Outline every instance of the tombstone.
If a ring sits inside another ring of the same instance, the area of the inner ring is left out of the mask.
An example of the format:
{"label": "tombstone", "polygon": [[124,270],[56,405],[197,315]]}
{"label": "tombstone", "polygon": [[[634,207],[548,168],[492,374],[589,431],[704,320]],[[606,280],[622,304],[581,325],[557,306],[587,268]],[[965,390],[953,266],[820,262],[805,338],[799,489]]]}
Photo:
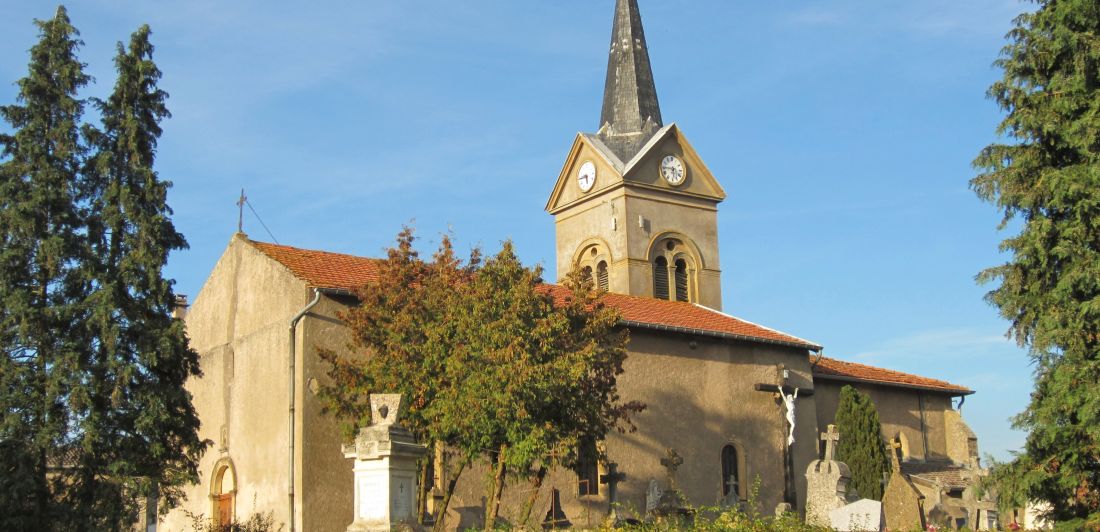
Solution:
{"label": "tombstone", "polygon": [[861,499],[852,503],[829,511],[829,526],[839,532],[877,532],[882,530],[885,524],[881,502],[868,499]]}
{"label": "tombstone", "polygon": [[617,470],[617,463],[612,462],[607,464],[607,473],[600,476],[600,483],[608,486],[607,492],[608,500],[608,517],[610,522],[614,524],[619,521],[618,510],[618,501],[617,490],[618,484],[626,478],[625,474]]}
{"label": "tombstone", "polygon": [[572,524],[561,507],[560,492],[557,488],[551,488],[551,494],[550,505],[542,524],[543,530],[558,529],[567,529],[572,528]]}
{"label": "tombstone", "polygon": [[774,515],[776,518],[780,518],[787,514],[792,513],[793,507],[790,503],[786,502],[779,502],[774,511]]}
{"label": "tombstone", "polygon": [[828,431],[821,434],[821,439],[825,441],[825,459],[811,461],[805,472],[807,493],[805,523],[814,526],[830,526],[830,512],[847,504],[847,486],[851,476],[848,465],[835,460],[835,446],[840,437],[835,425],[828,425]]}
{"label": "tombstone", "polygon": [[667,488],[660,496],[655,507],[652,512],[656,517],[689,517],[692,513],[687,506],[686,500],[682,493],[678,490],[676,480],[676,472],[679,466],[683,464],[683,459],[674,449],[668,448],[665,457],[659,461],[667,469]]}
{"label": "tombstone", "polygon": [[402,398],[400,394],[372,394],[370,398],[372,414],[372,424],[361,429],[353,444],[342,446],[345,458],[354,458],[354,521],[347,528],[348,532],[388,531],[415,520],[417,485],[417,461],[427,453],[427,446],[416,443],[411,433],[406,429],[396,424]]}
{"label": "tombstone", "polygon": [[657,508],[658,503],[663,495],[663,491],[656,479],[651,479],[646,492],[646,514],[649,515]]}
{"label": "tombstone", "polygon": [[923,509],[924,497],[920,492],[902,472],[898,455],[901,445],[896,438],[888,445],[893,470],[889,478],[882,502],[885,524],[891,530],[924,530],[926,526],[925,517]]}

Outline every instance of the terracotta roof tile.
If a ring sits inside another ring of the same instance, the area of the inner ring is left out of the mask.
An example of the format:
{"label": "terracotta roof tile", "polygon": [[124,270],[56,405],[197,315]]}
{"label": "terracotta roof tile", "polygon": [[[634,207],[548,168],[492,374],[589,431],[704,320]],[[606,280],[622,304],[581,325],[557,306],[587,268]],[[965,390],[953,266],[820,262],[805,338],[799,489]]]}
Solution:
{"label": "terracotta roof tile", "polygon": [[323,251],[311,250],[249,240],[251,245],[286,267],[298,278],[317,288],[345,290],[352,290],[378,278],[377,259],[367,258]]}
{"label": "terracotta roof tile", "polygon": [[[821,347],[806,340],[722,313],[696,304],[609,293],[605,297],[606,303],[619,309],[627,326],[722,337],[750,341],[770,343],[818,351]],[[249,240],[252,246],[286,267],[297,277],[313,287],[351,292],[368,282],[378,280],[377,259],[293,247]],[[974,393],[969,389],[942,381],[870,366],[826,358],[822,358],[814,369],[815,376],[888,385],[896,385],[963,394]],[[556,298],[564,298],[569,292],[559,285],[546,285]]]}
{"label": "terracotta roof tile", "polygon": [[913,477],[923,479],[930,483],[937,484],[945,488],[952,489],[966,488],[973,484],[974,471],[952,463],[939,461],[919,462],[901,462],[902,472]]}
{"label": "terracotta roof tile", "polygon": [[[668,301],[610,293],[605,298],[606,304],[619,308],[627,325],[692,333],[726,336],[751,341],[760,341],[816,350],[821,347],[808,341],[691,303]],[[249,240],[251,245],[289,269],[297,277],[317,288],[352,291],[370,281],[377,280],[377,259],[293,247]],[[565,288],[557,285],[546,285],[556,298],[564,298],[568,292]]]}
{"label": "terracotta roof tile", "polygon": [[822,357],[813,370],[815,378],[819,377],[827,379],[846,380],[909,387],[946,392],[959,395],[966,395],[974,393],[971,389],[944,381],[861,364]]}

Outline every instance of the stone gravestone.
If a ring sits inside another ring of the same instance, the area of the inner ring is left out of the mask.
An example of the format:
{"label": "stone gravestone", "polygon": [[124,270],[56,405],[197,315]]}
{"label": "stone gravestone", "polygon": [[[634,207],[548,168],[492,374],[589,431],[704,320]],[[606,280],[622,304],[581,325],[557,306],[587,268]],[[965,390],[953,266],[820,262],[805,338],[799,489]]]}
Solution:
{"label": "stone gravestone", "polygon": [[607,464],[607,473],[600,476],[600,483],[608,486],[607,492],[608,502],[608,517],[610,523],[617,523],[619,519],[618,512],[618,484],[626,479],[626,475],[618,471],[618,467],[617,463],[612,462]]}
{"label": "stone gravestone", "polygon": [[361,428],[353,444],[342,446],[345,458],[354,458],[354,522],[346,528],[349,532],[390,531],[402,524],[415,521],[417,485],[417,461],[427,453],[427,447],[416,443],[408,430],[396,424],[402,398],[400,394],[372,394],[370,398],[372,414],[371,426]]}
{"label": "stone gravestone", "polygon": [[926,525],[923,507],[924,496],[920,492],[902,472],[898,455],[901,445],[896,438],[889,445],[890,456],[893,470],[890,476],[882,501],[885,524],[891,530],[924,530]]}
{"label": "stone gravestone", "polygon": [[651,479],[646,492],[646,515],[650,514],[654,512],[663,494],[663,491],[656,479]]}
{"label": "stone gravestone", "polygon": [[847,504],[847,486],[851,477],[848,465],[835,460],[835,446],[840,437],[835,425],[828,425],[828,431],[821,434],[821,439],[825,441],[825,459],[811,461],[806,470],[807,491],[805,523],[815,526],[830,526],[830,512]]}
{"label": "stone gravestone", "polygon": [[679,466],[683,464],[683,458],[673,449],[669,448],[665,457],[660,460],[661,465],[667,469],[667,488],[661,495],[653,512],[656,517],[686,517],[691,515],[691,511],[686,506],[686,501],[683,495],[677,487],[676,480],[676,472]]}
{"label": "stone gravestone", "polygon": [[884,526],[882,503],[869,499],[862,499],[829,512],[829,526],[839,532],[877,532],[882,530]]}

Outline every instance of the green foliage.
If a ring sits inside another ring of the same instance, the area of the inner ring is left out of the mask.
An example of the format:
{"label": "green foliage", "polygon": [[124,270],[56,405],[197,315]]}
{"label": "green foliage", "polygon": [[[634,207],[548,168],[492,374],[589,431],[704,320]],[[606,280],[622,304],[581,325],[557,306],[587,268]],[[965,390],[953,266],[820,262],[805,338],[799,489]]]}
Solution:
{"label": "green foliage", "polygon": [[32,49],[28,76],[19,81],[18,104],[0,107],[0,114],[15,133],[0,135],[3,161],[0,165],[0,342],[5,356],[0,361],[0,442],[9,452],[0,453],[4,488],[17,488],[24,501],[0,510],[0,528],[47,529],[45,524],[67,516],[67,509],[53,494],[64,487],[62,479],[47,477],[46,468],[76,446],[72,434],[79,422],[69,407],[68,400],[78,380],[86,354],[87,339],[77,325],[85,314],[81,301],[87,292],[86,249],[82,236],[84,225],[79,205],[79,170],[85,150],[78,130],[84,104],[76,95],[89,80],[75,54],[81,44],[64,8],[59,8],[53,20],[37,21],[41,39]]}
{"label": "green foliage", "polygon": [[1019,233],[1003,241],[1000,248],[1012,255],[1007,263],[987,269],[977,277],[981,282],[1000,282],[986,297],[1011,324],[1008,334],[1028,349],[1035,368],[1035,388],[1027,409],[1013,420],[1015,427],[1029,431],[1024,450],[1012,462],[994,467],[994,478],[1003,480],[998,492],[1016,501],[1037,500],[1052,504],[1051,518],[1062,520],[1100,515],[1100,5],[1092,0],[1039,1],[1037,11],[1019,16],[997,63],[1004,75],[988,92],[1007,114],[997,129],[1007,142],[986,146],[974,162],[980,173],[970,184],[981,198],[994,204],[1003,212],[1001,227],[1020,227]]}
{"label": "green foliage", "polygon": [[152,60],[147,27],[134,34],[128,50],[119,45],[117,85],[108,102],[96,102],[105,122],[102,132],[80,124],[84,102],[75,96],[89,80],[75,54],[81,44],[63,6],[52,20],[38,21],[40,40],[32,49],[28,76],[19,81],[18,104],[0,107],[0,114],[11,126],[12,134],[0,135],[0,345],[0,410],[0,529],[118,530],[137,520],[138,500],[157,492],[166,506],[175,503],[182,483],[195,480],[197,461],[205,446],[197,437],[198,421],[182,383],[198,372],[197,355],[188,348],[182,323],[169,317],[175,298],[161,272],[170,251],[186,245],[167,218],[170,212],[164,201],[168,183],[159,180],[152,167],[166,95],[155,86],[160,74]]}
{"label": "green foliage", "polygon": [[189,512],[184,513],[190,518],[192,532],[281,532],[286,528],[282,523],[276,524],[274,517],[272,512],[260,513],[253,513],[246,519],[242,521],[235,519],[230,523],[218,524],[201,514],[193,514]]}
{"label": "green foliage", "polygon": [[495,474],[490,486],[487,522],[493,522],[501,491],[508,476],[526,478],[552,466],[575,466],[579,441],[601,439],[610,429],[629,429],[629,415],[643,406],[620,400],[615,383],[625,357],[626,332],[617,329],[619,314],[602,304],[590,281],[579,274],[571,276],[564,287],[551,288],[542,283],[540,270],[523,267],[509,242],[483,265],[477,250],[465,264],[454,256],[449,237],[444,237],[431,263],[422,261],[413,248],[413,232],[406,228],[379,267],[379,280],[359,289],[360,305],[343,315],[352,334],[351,357],[323,350],[320,357],[331,365],[332,384],[321,387],[327,410],[340,418],[348,431],[366,423],[370,392],[404,393],[409,405],[404,421],[422,442],[443,443],[451,454],[448,477],[454,481],[467,465],[480,458],[492,463]]}
{"label": "green foliage", "polygon": [[836,451],[837,460],[847,464],[852,476],[849,488],[865,498],[881,501],[883,494],[883,474],[890,472],[890,464],[885,449],[878,412],[870,397],[851,386],[845,385],[841,392],[835,420],[840,436]]}

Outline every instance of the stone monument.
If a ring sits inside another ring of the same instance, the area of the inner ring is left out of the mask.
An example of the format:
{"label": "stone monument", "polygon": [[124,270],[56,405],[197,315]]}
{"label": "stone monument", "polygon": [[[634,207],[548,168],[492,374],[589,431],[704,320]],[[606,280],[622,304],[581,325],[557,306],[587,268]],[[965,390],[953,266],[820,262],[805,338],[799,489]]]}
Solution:
{"label": "stone monument", "polygon": [[878,532],[883,530],[884,522],[881,502],[868,499],[860,499],[860,500],[833,510],[829,512],[829,526],[839,532]]}
{"label": "stone monument", "polygon": [[830,512],[847,504],[847,487],[851,477],[848,465],[835,460],[835,446],[841,436],[834,425],[828,425],[828,430],[821,434],[821,440],[825,441],[825,454],[823,459],[811,461],[806,470],[807,491],[805,523],[815,526],[830,526]]}
{"label": "stone monument", "polygon": [[923,505],[924,497],[920,492],[902,472],[898,452],[902,446],[896,438],[889,445],[890,457],[892,465],[892,472],[887,484],[883,497],[882,503],[886,526],[891,530],[925,530],[926,524]]}
{"label": "stone monument", "polygon": [[393,530],[403,524],[415,522],[417,483],[417,461],[427,453],[427,446],[416,443],[411,433],[396,423],[402,400],[401,394],[372,394],[370,398],[372,416],[370,425],[361,429],[353,444],[343,446],[344,457],[354,459],[354,522],[346,528],[348,532],[387,531]]}
{"label": "stone monument", "polygon": [[684,460],[674,449],[669,448],[666,452],[666,457],[660,460],[661,465],[665,467],[667,472],[667,489],[660,495],[653,513],[656,517],[665,517],[684,518],[689,517],[693,514],[687,507],[686,499],[677,486],[675,473]]}

